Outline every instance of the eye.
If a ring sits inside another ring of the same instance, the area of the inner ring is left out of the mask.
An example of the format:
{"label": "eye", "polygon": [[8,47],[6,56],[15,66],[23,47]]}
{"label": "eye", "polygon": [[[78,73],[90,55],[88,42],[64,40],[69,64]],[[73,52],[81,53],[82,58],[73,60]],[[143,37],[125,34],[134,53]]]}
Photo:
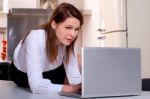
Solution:
{"label": "eye", "polygon": [[67,28],[65,29],[71,30],[73,28],[69,26],[64,28]]}
{"label": "eye", "polygon": [[75,31],[80,31],[80,28],[76,28]]}

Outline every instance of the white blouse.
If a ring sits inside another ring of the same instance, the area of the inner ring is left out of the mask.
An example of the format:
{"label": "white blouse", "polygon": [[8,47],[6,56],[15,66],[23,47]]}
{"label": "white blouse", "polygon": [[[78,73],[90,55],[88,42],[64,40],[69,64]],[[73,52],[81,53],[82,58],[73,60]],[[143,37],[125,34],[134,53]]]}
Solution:
{"label": "white blouse", "polygon": [[[59,92],[62,90],[62,86],[64,85],[58,84],[54,84],[48,79],[43,78],[43,77],[42,73],[46,71],[53,70],[59,67],[62,63],[64,61],[63,58],[65,54],[66,47],[62,45],[62,46],[59,47],[58,51],[58,55],[56,60],[53,64],[49,62],[46,55],[45,42],[45,31],[41,29],[37,29],[39,30],[32,30],[27,37],[23,44],[21,40],[15,50],[13,60],[15,65],[17,69],[23,72],[27,73],[29,84],[30,87],[32,92],[35,93],[46,93]],[[74,55],[72,54],[67,65],[68,66],[64,66],[65,68],[66,74],[68,78],[70,84],[77,84],[81,83],[81,73],[80,75],[78,64],[76,59]]]}

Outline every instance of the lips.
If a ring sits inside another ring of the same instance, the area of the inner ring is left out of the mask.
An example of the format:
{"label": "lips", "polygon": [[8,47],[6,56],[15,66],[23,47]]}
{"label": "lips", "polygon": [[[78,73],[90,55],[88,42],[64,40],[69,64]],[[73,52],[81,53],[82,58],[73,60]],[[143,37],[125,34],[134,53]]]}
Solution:
{"label": "lips", "polygon": [[74,39],[67,39],[66,38],[67,42],[71,43],[73,40]]}

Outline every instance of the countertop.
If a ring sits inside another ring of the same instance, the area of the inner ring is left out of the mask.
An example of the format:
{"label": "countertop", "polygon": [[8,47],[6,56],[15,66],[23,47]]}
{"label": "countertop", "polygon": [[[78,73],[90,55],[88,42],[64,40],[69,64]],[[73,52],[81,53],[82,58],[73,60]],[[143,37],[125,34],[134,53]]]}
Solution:
{"label": "countertop", "polygon": [[[8,81],[0,80],[0,99],[76,99],[74,98],[69,97],[61,96],[57,93],[49,94],[32,94],[30,90],[29,89],[21,88],[15,85],[12,81]],[[141,96],[131,96],[121,97],[117,97],[101,98],[93,98],[96,99],[150,99],[150,91],[143,91]]]}

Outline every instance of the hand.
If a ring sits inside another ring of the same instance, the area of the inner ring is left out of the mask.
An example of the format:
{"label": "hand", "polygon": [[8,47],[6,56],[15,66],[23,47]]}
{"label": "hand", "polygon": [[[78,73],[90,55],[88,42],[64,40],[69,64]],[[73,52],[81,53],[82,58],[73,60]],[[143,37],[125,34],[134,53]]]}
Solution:
{"label": "hand", "polygon": [[62,92],[77,92],[81,90],[81,84],[77,85],[63,85]]}

